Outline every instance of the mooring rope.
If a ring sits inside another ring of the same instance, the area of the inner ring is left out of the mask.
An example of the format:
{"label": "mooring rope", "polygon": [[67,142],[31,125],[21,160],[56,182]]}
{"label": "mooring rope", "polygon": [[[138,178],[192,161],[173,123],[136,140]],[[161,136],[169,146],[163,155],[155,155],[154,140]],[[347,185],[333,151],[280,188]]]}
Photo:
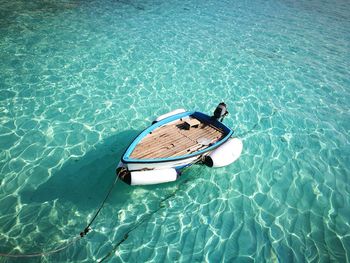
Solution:
{"label": "mooring rope", "polygon": [[118,247],[128,239],[130,233],[132,232],[147,221],[149,219],[160,210],[164,208],[166,206],[162,205],[168,200],[175,196],[177,192],[181,190],[181,186],[187,183],[190,180],[185,180],[182,184],[178,186],[175,190],[162,199],[160,200],[158,208],[145,214],[143,214],[141,218],[136,222],[124,233],[123,238],[116,243],[113,247],[103,258],[99,259],[99,263],[103,262],[109,258],[118,248]]}
{"label": "mooring rope", "polygon": [[[182,186],[186,185],[186,184],[191,180],[187,179],[182,182],[182,183],[178,185],[176,189],[169,194],[167,196],[160,200],[159,205],[159,207],[153,211],[150,212],[145,214],[136,222],[125,232],[124,233],[123,238],[117,242],[109,252],[102,258],[98,261],[99,263],[103,262],[109,258],[118,248],[123,243],[128,239],[130,233],[132,232],[144,223],[146,222],[146,220],[150,218],[160,210],[164,208],[166,206],[162,205],[168,200],[173,197],[181,190]],[[200,158],[191,162],[187,167],[183,168],[181,172],[183,173],[184,172],[193,165],[201,162],[203,160]]]}
{"label": "mooring rope", "polygon": [[[108,192],[97,211],[95,213],[93,217],[89,223],[79,235],[75,237],[65,245],[48,251],[25,254],[0,253],[0,257],[22,258],[37,257],[41,257],[60,252],[60,251],[64,250],[88,234],[91,229],[90,227],[93,223],[97,217],[111,193],[119,178],[119,173],[115,179]],[[146,221],[146,219],[150,217],[157,212],[162,208],[161,204],[175,195],[178,190],[179,192],[179,186],[175,191],[164,198],[160,202],[160,207],[154,211],[148,213],[142,217],[140,221],[127,231],[122,240],[119,241],[114,247],[111,252],[108,253],[105,257],[101,259],[100,263],[105,260],[128,238],[128,234],[134,230]],[[182,169],[182,173],[194,164],[201,162],[201,157],[192,162],[186,167]],[[187,182],[188,180],[184,181]]]}
{"label": "mooring rope", "polygon": [[92,219],[82,232],[80,232],[80,236],[83,237],[92,229],[90,227],[92,223],[93,223],[97,216],[100,212],[109,196],[112,190],[116,184],[119,178],[119,174],[118,174],[115,179],[108,192],[104,199],[99,208]]}
{"label": "mooring rope", "polygon": [[119,178],[119,176],[117,175],[107,194],[102,202],[100,206],[89,223],[79,235],[75,237],[63,247],[59,247],[48,251],[39,252],[26,254],[18,254],[4,253],[0,253],[0,257],[22,258],[35,257],[39,257],[56,253],[61,251],[67,248],[85,236],[91,229],[90,227],[100,212],[117,182]]}

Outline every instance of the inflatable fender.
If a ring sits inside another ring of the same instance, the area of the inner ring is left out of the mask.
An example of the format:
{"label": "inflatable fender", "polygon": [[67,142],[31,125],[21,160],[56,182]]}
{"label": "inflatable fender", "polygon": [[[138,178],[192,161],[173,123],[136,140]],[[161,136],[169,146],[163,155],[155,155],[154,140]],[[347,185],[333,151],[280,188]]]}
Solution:
{"label": "inflatable fender", "polygon": [[241,140],[237,138],[231,138],[216,149],[206,156],[204,160],[204,164],[210,167],[221,167],[226,166],[232,163],[237,160],[240,156],[243,148],[243,144]]}
{"label": "inflatable fender", "polygon": [[126,182],[131,185],[145,185],[158,184],[162,183],[171,182],[177,180],[178,176],[177,170],[173,168],[170,168],[166,169],[160,169],[141,171],[133,171],[128,173],[127,177],[122,179],[125,183]]}
{"label": "inflatable fender", "polygon": [[152,123],[153,124],[166,118],[177,114],[186,112],[186,110],[181,108],[182,109],[177,109],[162,115],[156,118]]}

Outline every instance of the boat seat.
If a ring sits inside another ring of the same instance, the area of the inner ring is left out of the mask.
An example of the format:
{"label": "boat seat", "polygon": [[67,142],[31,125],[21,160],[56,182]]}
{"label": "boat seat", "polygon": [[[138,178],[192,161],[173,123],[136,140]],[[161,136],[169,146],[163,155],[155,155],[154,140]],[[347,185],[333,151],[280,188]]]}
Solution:
{"label": "boat seat", "polygon": [[198,128],[200,124],[200,121],[196,119],[192,118],[191,119],[187,119],[184,123],[184,129],[189,130],[191,129],[189,128]]}

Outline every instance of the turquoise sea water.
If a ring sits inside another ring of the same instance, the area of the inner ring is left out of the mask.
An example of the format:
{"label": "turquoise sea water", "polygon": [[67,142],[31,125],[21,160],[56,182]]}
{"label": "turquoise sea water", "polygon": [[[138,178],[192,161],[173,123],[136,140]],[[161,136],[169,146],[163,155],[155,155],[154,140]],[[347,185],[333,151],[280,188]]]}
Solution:
{"label": "turquoise sea water", "polygon": [[52,250],[66,245],[87,225],[114,180],[114,170],[124,150],[136,134],[149,125],[156,116],[177,108],[194,109],[211,113],[220,101],[228,103],[230,114],[225,121],[244,142],[244,152],[238,162],[218,170],[197,165],[186,171],[180,181],[156,186],[131,187],[119,182],[92,227],[94,231],[62,251],[41,257],[27,258],[0,258],[0,262],[91,262],[101,260],[111,262],[350,262],[350,74],[350,2],[345,0],[329,1],[254,0],[246,1],[150,1],[113,0],[63,1],[13,1],[1,0],[0,8],[0,253],[32,253]]}

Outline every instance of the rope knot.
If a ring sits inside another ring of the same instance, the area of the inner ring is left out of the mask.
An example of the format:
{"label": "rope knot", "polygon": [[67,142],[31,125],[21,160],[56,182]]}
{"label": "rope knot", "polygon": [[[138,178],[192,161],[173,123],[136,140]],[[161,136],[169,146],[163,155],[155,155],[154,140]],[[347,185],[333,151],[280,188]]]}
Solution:
{"label": "rope knot", "polygon": [[87,227],[83,230],[85,231],[80,232],[80,236],[81,238],[85,236],[91,229],[90,227]]}

